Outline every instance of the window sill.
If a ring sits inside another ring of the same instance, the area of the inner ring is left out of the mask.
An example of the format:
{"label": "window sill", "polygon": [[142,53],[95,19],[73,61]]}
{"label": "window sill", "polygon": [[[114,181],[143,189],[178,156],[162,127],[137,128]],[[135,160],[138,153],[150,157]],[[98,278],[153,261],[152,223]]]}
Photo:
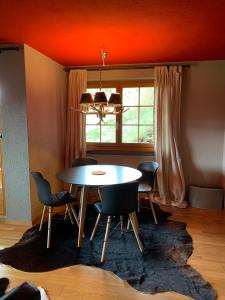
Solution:
{"label": "window sill", "polygon": [[155,152],[151,150],[152,151],[135,151],[117,150],[105,150],[101,149],[103,150],[87,150],[86,152],[87,154],[98,155],[118,155],[135,156],[151,156],[155,155]]}

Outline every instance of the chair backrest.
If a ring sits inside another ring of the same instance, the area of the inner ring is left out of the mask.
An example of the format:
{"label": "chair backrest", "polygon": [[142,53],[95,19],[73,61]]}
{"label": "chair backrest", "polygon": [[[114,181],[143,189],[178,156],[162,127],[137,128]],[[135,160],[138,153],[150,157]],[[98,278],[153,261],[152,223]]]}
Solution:
{"label": "chair backrest", "polygon": [[73,160],[72,163],[72,167],[77,167],[87,165],[94,165],[98,164],[97,160],[93,158],[89,157],[81,157],[83,158],[78,158]]}
{"label": "chair backrest", "polygon": [[100,190],[102,202],[101,204],[102,208],[102,214],[108,215],[110,216],[128,214],[137,210],[138,202],[138,183],[136,180],[135,182],[131,182],[127,183],[111,185],[109,186],[105,186]]}
{"label": "chair backrest", "polygon": [[144,183],[149,185],[153,188],[154,187],[154,183],[157,171],[158,167],[159,169],[159,165],[157,162],[153,161],[147,161],[139,164],[137,169],[142,172],[142,176],[139,180],[139,182]]}
{"label": "chair backrest", "polygon": [[41,202],[45,205],[49,206],[53,203],[52,198],[51,188],[49,182],[45,179],[43,177],[41,173],[39,172],[31,172],[31,174],[34,179],[35,180],[38,197],[40,201]]}

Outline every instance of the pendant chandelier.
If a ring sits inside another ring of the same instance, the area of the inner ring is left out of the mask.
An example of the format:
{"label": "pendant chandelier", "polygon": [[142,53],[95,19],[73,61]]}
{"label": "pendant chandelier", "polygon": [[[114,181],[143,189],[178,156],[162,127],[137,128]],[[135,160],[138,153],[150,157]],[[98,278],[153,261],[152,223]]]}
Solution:
{"label": "pendant chandelier", "polygon": [[122,113],[124,110],[122,103],[121,95],[118,93],[112,93],[110,96],[109,101],[107,98],[105,92],[101,91],[102,87],[102,69],[105,65],[105,60],[107,56],[107,52],[102,50],[101,49],[102,66],[99,67],[100,75],[100,91],[95,93],[94,98],[92,97],[91,93],[83,93],[81,96],[80,103],[82,108],[81,112],[85,114],[95,114],[99,117],[100,121],[104,121],[103,118],[107,115],[111,114],[116,115]]}

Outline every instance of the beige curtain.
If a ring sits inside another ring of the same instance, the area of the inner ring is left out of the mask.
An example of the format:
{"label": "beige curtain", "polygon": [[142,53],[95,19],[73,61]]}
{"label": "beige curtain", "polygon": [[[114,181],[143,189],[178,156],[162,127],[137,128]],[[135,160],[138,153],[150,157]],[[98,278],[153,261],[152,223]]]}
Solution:
{"label": "beige curtain", "polygon": [[87,70],[71,70],[69,73],[68,90],[67,113],[66,141],[65,158],[65,166],[66,168],[70,167],[73,159],[84,156],[86,152],[85,133],[84,115],[80,111],[80,98],[82,93],[86,91],[87,85]]}
{"label": "beige curtain", "polygon": [[155,141],[156,149],[156,159],[160,165],[157,176],[160,196],[160,202],[163,204],[168,204],[179,207],[186,207],[187,205],[184,199],[185,195],[185,184],[180,155],[180,117],[181,95],[182,71],[182,66],[171,66],[169,67],[163,66],[154,68],[155,80],[155,103],[156,131],[155,135],[156,137]]}

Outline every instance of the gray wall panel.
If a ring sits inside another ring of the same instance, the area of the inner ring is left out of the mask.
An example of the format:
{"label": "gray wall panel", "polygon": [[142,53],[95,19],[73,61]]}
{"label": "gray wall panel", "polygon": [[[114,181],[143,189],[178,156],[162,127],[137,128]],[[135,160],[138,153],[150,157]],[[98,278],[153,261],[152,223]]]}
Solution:
{"label": "gray wall panel", "polygon": [[20,220],[31,221],[30,191],[29,174],[28,150],[27,129],[25,80],[24,65],[24,52],[22,48],[18,51],[5,51],[1,53],[0,58],[0,113],[3,138],[3,164],[5,191],[6,211],[7,218],[11,220]]}

